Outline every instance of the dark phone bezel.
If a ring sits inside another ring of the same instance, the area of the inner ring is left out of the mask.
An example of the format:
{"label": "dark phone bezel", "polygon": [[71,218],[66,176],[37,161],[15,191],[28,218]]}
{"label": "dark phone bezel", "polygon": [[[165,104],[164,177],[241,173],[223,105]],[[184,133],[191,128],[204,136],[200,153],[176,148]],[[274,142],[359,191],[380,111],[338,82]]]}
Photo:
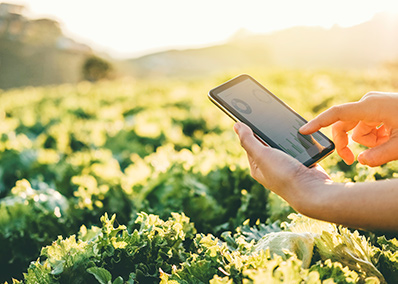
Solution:
{"label": "dark phone bezel", "polygon": [[[210,90],[208,94],[209,99],[214,103],[229,116],[235,121],[239,121],[244,123],[250,127],[257,138],[263,143],[271,147],[276,148],[284,152],[272,139],[262,132],[254,125],[232,107],[224,102],[218,95],[221,91],[222,92],[236,84],[248,79],[252,81],[266,92],[272,96],[281,104],[294,114],[301,120],[306,123],[307,121],[289,106],[266,88],[256,80],[252,77],[246,74],[242,74],[229,80],[226,82]],[[318,130],[319,135],[325,138],[331,145],[327,147],[321,152],[312,157],[308,161],[302,162],[306,167],[311,167],[318,162],[333,152],[335,148],[334,144],[329,138],[319,131]]]}

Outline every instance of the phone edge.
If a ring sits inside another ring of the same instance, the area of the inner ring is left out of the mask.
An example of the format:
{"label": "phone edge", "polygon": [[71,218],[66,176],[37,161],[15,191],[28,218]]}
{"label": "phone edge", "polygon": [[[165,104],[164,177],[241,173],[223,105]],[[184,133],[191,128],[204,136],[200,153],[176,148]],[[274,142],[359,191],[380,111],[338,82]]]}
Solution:
{"label": "phone edge", "polygon": [[[221,104],[213,97],[212,92],[217,89],[219,93],[223,88],[231,82],[239,78],[239,80],[244,80],[245,77],[252,80],[264,89],[278,100],[282,104],[287,108],[306,122],[309,122],[293,109],[293,108],[283,101],[264,86],[258,81],[248,74],[243,73],[236,76],[213,88],[209,91],[207,95],[211,102],[212,102],[218,107],[232,119],[236,122],[238,121],[244,123],[243,121],[238,118]],[[315,159],[312,157],[308,160],[304,162],[300,162],[304,165],[308,167],[312,167],[334,152],[335,148],[335,144],[331,139],[321,132],[319,130],[319,133],[330,141],[332,147],[325,148],[324,152],[317,154],[321,157],[319,159]],[[255,133],[253,129],[251,129],[254,135],[260,142],[266,146],[270,147],[275,148],[271,146],[259,136]],[[282,149],[276,148],[277,149],[283,151]],[[326,153],[323,156],[322,153]]]}

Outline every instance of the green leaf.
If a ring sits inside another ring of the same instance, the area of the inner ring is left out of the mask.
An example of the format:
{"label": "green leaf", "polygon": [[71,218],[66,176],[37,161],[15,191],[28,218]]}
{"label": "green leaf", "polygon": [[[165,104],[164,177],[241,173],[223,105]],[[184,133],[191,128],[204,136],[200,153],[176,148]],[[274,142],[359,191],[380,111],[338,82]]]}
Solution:
{"label": "green leaf", "polygon": [[60,274],[64,271],[65,261],[66,260],[55,260],[52,264],[53,270],[52,268],[51,274],[55,275],[59,275]]}
{"label": "green leaf", "polygon": [[88,270],[86,271],[95,276],[99,283],[103,284],[107,284],[111,283],[112,277],[111,273],[105,269],[104,268],[96,267],[92,267],[87,269]]}
{"label": "green leaf", "polygon": [[123,278],[120,276],[118,277],[114,280],[112,284],[123,284]]}

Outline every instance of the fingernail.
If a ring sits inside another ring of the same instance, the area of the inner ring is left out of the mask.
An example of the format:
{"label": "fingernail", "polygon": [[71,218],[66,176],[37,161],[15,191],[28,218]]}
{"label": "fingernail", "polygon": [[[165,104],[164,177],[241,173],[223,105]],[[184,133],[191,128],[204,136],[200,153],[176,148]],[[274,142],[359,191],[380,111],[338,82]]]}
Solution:
{"label": "fingernail", "polygon": [[366,160],[363,154],[361,153],[360,153],[357,158],[358,162],[363,165],[366,165]]}
{"label": "fingernail", "polygon": [[236,124],[235,122],[234,129],[237,134],[239,134],[239,130],[241,126],[240,125],[238,121]]}
{"label": "fingernail", "polygon": [[306,124],[302,126],[299,128],[299,131],[306,130],[308,124]]}

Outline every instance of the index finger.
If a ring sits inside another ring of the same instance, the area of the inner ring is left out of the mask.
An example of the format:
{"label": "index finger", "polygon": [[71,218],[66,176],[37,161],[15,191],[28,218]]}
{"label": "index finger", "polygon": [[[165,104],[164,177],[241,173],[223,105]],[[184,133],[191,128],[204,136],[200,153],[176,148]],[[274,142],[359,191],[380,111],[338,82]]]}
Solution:
{"label": "index finger", "polygon": [[351,103],[347,103],[335,106],[332,107],[318,115],[317,117],[311,120],[301,127],[299,131],[304,135],[311,134],[319,130],[323,127],[329,126],[336,122],[341,121],[358,121],[362,119],[364,113],[364,109],[361,104],[361,102],[353,102]]}

